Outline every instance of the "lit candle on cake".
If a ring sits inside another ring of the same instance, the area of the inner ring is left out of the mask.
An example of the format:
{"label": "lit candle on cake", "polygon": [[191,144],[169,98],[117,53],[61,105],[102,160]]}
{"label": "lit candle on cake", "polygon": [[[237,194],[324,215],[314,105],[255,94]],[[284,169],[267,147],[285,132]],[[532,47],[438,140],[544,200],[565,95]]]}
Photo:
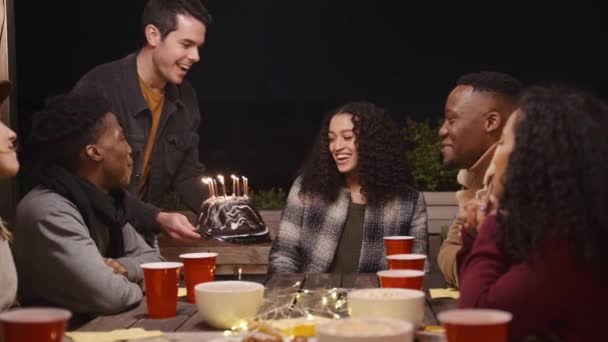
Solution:
{"label": "lit candle on cake", "polygon": [[222,186],[222,187],[224,198],[226,198],[226,191],[224,179],[223,175],[218,175],[217,177],[219,181]]}
{"label": "lit candle on cake", "polygon": [[213,185],[214,193],[217,196],[219,196],[219,192],[217,186],[217,182],[212,177],[211,181]]}
{"label": "lit candle on cake", "polygon": [[215,181],[214,181],[212,177],[209,178],[212,186],[214,196],[216,196],[216,198],[219,194],[217,187],[217,185]]}
{"label": "lit candle on cake", "polygon": [[235,196],[236,196],[236,183],[235,179],[236,177],[235,175],[231,175],[232,183],[232,195]]}
{"label": "lit candle on cake", "polygon": [[202,182],[208,185],[209,196],[212,197],[214,196],[212,185],[209,178],[202,178]]}
{"label": "lit candle on cake", "polygon": [[243,181],[243,185],[244,195],[246,198],[248,195],[248,181],[247,177],[242,176],[244,177],[242,177]]}
{"label": "lit candle on cake", "polygon": [[218,195],[217,188],[214,182],[213,181],[213,180],[210,176],[209,181],[211,185],[213,196],[216,197]]}
{"label": "lit candle on cake", "polygon": [[240,179],[237,175],[235,178],[236,182],[236,189],[237,197],[240,196]]}

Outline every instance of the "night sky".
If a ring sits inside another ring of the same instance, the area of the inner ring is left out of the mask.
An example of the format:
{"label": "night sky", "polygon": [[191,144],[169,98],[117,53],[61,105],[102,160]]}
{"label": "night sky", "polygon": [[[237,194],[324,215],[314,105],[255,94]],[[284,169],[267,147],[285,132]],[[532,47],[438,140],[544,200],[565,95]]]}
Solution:
{"label": "night sky", "polygon": [[[447,5],[437,0],[411,6],[407,1],[326,0],[322,1],[266,0],[204,0],[214,19],[201,52],[201,61],[190,71],[188,78],[197,91],[203,115],[200,146],[201,159],[212,172],[236,173],[247,176],[253,188],[288,187],[314,139],[322,116],[338,105],[351,100],[369,100],[388,109],[401,126],[407,117],[436,121],[442,116],[445,98],[459,75],[470,71],[493,70],[507,72],[527,83],[548,80],[559,80],[589,88],[604,98],[608,97],[608,53],[604,51],[606,27],[600,10],[577,3],[490,2],[481,7],[459,1]],[[122,57],[138,48],[141,42],[139,22],[143,0],[66,1],[15,2],[18,102],[20,134],[27,135],[30,113],[40,108],[46,96],[68,91],[77,79],[95,65]]]}

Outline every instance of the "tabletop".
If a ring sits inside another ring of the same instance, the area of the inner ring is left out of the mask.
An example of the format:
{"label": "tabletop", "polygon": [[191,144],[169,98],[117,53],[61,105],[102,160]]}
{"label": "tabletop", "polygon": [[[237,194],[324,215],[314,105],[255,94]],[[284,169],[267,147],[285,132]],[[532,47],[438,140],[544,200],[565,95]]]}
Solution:
{"label": "tabletop", "polygon": [[[212,336],[217,336],[220,331],[213,328],[204,323],[197,311],[196,305],[189,303],[183,296],[178,302],[177,313],[175,317],[164,319],[148,319],[145,299],[137,306],[128,311],[116,315],[100,316],[79,328],[78,331],[105,331],[138,327],[148,330],[160,330],[172,336],[171,341],[188,341],[196,339],[200,341],[205,335]],[[343,289],[374,288],[379,286],[378,279],[376,273],[344,274],[335,274],[324,273],[320,274],[270,274],[242,275],[240,280],[254,281],[265,285],[265,298],[273,298],[272,302],[267,299],[260,311],[270,308],[281,306],[293,301],[297,301],[296,296],[285,296],[290,292],[294,294],[326,289],[339,288]],[[442,288],[446,286],[442,276],[437,272],[433,272],[425,276],[424,286],[426,295],[426,303],[423,321],[423,325],[438,325],[437,314],[444,310],[456,307],[457,301],[453,299],[431,299],[428,289],[433,288]],[[239,276],[216,276],[216,280],[235,280]],[[282,296],[274,296],[278,292]]]}

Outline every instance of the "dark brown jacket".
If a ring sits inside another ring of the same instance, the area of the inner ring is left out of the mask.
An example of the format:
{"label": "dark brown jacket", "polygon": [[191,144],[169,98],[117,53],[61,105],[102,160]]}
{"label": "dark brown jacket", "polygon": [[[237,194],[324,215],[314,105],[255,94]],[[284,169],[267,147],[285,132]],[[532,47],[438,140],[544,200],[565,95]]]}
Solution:
{"label": "dark brown jacket", "polygon": [[137,52],[118,60],[97,66],[80,78],[72,92],[103,95],[111,102],[112,110],[124,130],[133,152],[134,167],[128,191],[132,194],[128,203],[132,218],[131,223],[141,233],[145,235],[147,243],[152,241],[153,232],[159,229],[155,220],[162,195],[168,191],[174,190],[191,210],[198,212],[201,204],[207,195],[200,179],[205,169],[199,160],[199,128],[201,117],[195,92],[186,80],[179,85],[167,83],[165,90],[165,100],[154,148],[151,156],[148,186],[142,202],[136,198],[139,186],[145,147],[149,134],[152,116],[140,88],[136,62]]}

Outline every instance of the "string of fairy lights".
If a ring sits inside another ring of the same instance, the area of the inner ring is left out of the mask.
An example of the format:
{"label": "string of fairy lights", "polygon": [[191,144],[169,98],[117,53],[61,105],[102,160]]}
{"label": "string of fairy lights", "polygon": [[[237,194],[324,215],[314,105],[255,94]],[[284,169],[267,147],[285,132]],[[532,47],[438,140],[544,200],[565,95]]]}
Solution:
{"label": "string of fairy lights", "polygon": [[[250,321],[242,321],[237,324],[230,330],[225,331],[225,335],[239,334],[245,332],[252,332],[257,330],[261,327],[260,323],[292,318],[302,318],[312,321],[317,317],[322,317],[328,319],[338,319],[348,317],[347,302],[347,296],[348,290],[343,288],[316,289],[312,290],[306,289],[301,289],[294,291],[294,288],[298,289],[302,283],[296,282],[290,287],[266,292],[264,298],[264,303],[260,311],[256,317]],[[285,303],[282,305],[276,305],[276,303]]]}

